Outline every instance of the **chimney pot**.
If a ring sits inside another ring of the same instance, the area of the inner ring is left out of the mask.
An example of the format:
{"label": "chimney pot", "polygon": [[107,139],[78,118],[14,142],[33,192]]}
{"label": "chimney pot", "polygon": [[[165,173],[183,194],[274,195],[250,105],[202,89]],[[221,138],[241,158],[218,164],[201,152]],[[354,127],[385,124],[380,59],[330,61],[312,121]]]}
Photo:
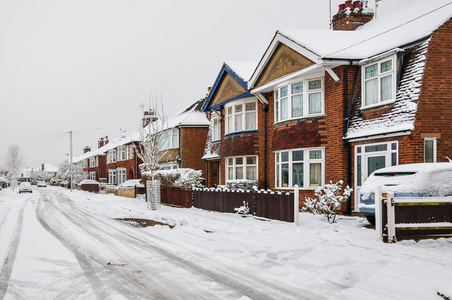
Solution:
{"label": "chimney pot", "polygon": [[361,7],[361,1],[358,0],[353,2],[353,7],[356,8],[360,9]]}
{"label": "chimney pot", "polygon": [[352,1],[353,0],[349,0],[345,1],[345,8],[353,8]]}
{"label": "chimney pot", "polygon": [[339,4],[339,9],[338,13],[342,12],[345,8],[345,4]]}

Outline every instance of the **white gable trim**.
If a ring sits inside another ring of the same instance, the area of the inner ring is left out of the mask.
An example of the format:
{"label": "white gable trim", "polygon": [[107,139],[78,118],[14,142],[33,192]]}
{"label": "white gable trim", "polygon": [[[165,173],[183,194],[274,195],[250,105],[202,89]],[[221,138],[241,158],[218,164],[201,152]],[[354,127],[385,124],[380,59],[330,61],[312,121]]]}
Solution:
{"label": "white gable trim", "polygon": [[251,78],[248,83],[248,88],[251,89],[255,86],[254,85],[261,74],[278,45],[280,43],[284,44],[309,59],[315,63],[318,63],[320,56],[306,48],[295,42],[291,39],[283,35],[279,32],[277,32],[274,37],[267,50],[259,63]]}

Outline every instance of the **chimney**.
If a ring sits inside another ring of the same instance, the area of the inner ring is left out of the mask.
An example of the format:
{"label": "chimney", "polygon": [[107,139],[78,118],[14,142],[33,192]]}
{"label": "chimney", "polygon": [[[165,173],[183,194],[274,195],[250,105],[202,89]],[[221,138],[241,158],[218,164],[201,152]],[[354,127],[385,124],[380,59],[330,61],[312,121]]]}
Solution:
{"label": "chimney", "polygon": [[340,3],[338,13],[332,18],[333,30],[348,31],[352,31],[372,20],[374,16],[373,10],[365,7],[366,3],[366,0],[363,6],[362,3],[363,1],[357,1],[347,0],[344,5]]}
{"label": "chimney", "polygon": [[91,151],[91,147],[89,146],[85,146],[83,149],[83,153],[86,153]]}
{"label": "chimney", "polygon": [[41,171],[44,171],[45,169],[45,164],[41,164]]}
{"label": "chimney", "polygon": [[105,136],[104,146],[105,145],[109,143],[109,141],[108,136]]}
{"label": "chimney", "polygon": [[150,124],[151,123],[157,120],[158,118],[155,111],[156,110],[150,109],[148,111],[144,111],[144,114],[142,120],[142,124],[143,128]]}
{"label": "chimney", "polygon": [[104,146],[104,139],[105,138],[101,137],[98,142],[98,148],[100,148]]}

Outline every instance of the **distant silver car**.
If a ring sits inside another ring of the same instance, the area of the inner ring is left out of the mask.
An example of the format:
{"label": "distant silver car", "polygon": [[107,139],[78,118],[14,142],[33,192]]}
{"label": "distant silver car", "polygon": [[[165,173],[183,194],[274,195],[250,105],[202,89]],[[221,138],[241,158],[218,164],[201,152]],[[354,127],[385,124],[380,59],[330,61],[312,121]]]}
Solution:
{"label": "distant silver car", "polygon": [[45,181],[38,181],[37,183],[37,187],[47,187],[47,185]]}
{"label": "distant silver car", "polygon": [[21,184],[20,182],[19,189],[19,193],[28,192],[28,193],[32,193],[32,188],[31,183],[27,182],[22,182]]}

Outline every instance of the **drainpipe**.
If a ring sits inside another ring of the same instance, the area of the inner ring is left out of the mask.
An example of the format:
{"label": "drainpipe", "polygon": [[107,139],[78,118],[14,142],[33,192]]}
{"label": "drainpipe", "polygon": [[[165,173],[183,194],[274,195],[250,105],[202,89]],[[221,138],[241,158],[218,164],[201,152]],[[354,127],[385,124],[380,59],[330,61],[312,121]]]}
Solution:
{"label": "drainpipe", "polygon": [[262,110],[264,113],[264,149],[263,153],[264,165],[264,189],[267,190],[268,188],[267,166],[267,120],[268,110],[268,105],[264,103],[263,106]]}
{"label": "drainpipe", "polygon": [[[343,135],[346,135],[349,124],[352,111],[354,95],[355,94],[356,84],[358,79],[359,69],[355,73],[352,92],[348,100],[348,68],[352,65],[353,61],[350,60],[344,71],[344,83],[345,87],[344,94],[345,106],[346,112],[345,110],[344,124]],[[347,147],[347,181],[350,186],[353,186],[352,179],[352,151],[351,146],[348,141],[346,145]],[[346,212],[349,216],[352,213],[351,198],[347,202]]]}

